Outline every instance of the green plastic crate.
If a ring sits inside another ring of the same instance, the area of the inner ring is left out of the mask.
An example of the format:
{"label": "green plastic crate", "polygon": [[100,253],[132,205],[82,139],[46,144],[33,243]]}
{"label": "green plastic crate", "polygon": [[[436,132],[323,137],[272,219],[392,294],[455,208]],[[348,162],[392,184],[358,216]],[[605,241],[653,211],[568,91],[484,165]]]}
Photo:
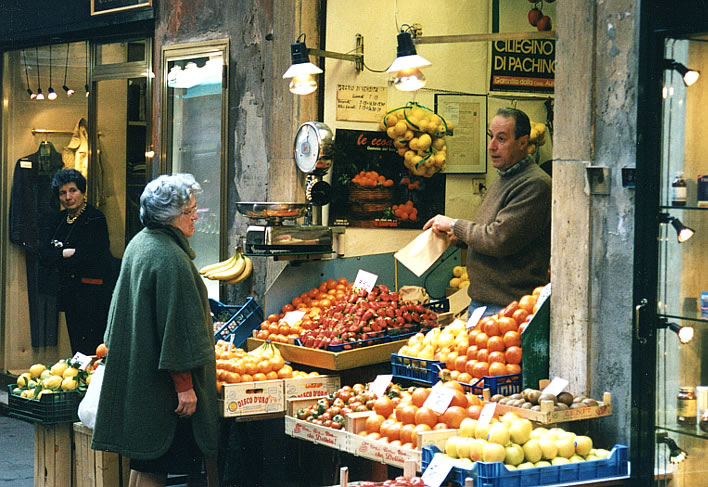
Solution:
{"label": "green plastic crate", "polygon": [[550,329],[550,301],[553,296],[548,296],[537,311],[524,331],[521,336],[521,345],[523,350],[522,357],[522,389],[530,388],[537,389],[539,386],[539,380],[549,379],[549,351]]}
{"label": "green plastic crate", "polygon": [[58,392],[50,394],[43,394],[39,400],[26,398],[13,394],[14,385],[8,385],[8,415],[15,418],[39,424],[48,425],[78,421],[78,406],[83,396],[79,391],[70,391]]}

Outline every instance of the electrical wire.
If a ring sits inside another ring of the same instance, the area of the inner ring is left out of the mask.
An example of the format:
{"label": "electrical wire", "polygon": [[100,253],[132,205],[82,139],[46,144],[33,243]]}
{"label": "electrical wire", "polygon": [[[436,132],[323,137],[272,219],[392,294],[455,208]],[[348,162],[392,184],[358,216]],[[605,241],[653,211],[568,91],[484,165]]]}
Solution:
{"label": "electrical wire", "polygon": [[29,79],[27,66],[26,55],[25,51],[23,48],[22,53],[23,60],[28,90],[31,90]]}

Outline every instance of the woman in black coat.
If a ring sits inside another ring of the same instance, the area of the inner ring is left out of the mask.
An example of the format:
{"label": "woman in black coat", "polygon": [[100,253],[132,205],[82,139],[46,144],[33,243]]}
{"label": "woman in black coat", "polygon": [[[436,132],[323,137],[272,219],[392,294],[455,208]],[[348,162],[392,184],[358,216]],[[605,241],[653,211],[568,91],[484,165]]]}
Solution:
{"label": "woman in black coat", "polygon": [[103,340],[114,280],[112,276],[112,260],[106,218],[100,211],[86,202],[86,178],[76,169],[64,169],[56,173],[52,182],[52,189],[64,209],[59,214],[49,246],[44,255],[45,263],[56,267],[59,272],[59,292],[58,297],[59,309],[64,311],[71,345],[72,353],[80,352],[89,355],[95,354],[96,348]]}

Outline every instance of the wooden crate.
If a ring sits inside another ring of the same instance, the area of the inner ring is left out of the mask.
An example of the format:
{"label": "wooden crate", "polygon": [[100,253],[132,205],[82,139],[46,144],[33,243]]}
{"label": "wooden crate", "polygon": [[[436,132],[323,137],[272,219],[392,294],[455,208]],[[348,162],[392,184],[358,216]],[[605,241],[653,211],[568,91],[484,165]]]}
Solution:
{"label": "wooden crate", "polygon": [[72,435],[71,422],[52,425],[34,424],[34,487],[66,487],[71,485],[72,461]]}
{"label": "wooden crate", "polygon": [[276,414],[281,416],[285,410],[284,391],[283,379],[229,384],[224,384],[222,388],[223,400],[219,399],[219,415],[223,417],[237,417],[271,415]]}
{"label": "wooden crate", "polygon": [[[336,353],[327,351],[299,346],[293,344],[275,343],[285,361],[330,370],[345,370],[390,361],[391,354],[396,352],[408,341],[405,339]],[[252,351],[265,342],[255,338],[248,338],[247,343],[247,349]]]}
{"label": "wooden crate", "polygon": [[73,461],[74,471],[72,487],[125,487],[129,486],[130,464],[129,458],[114,453],[95,450],[91,449],[92,430],[80,422],[75,422],[73,426],[74,456]]}

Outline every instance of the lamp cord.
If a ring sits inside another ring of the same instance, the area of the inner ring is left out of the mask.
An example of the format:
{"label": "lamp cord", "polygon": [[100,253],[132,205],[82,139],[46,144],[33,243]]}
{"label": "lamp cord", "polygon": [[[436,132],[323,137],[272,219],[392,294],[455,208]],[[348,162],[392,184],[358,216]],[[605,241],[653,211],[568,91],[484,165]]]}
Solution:
{"label": "lamp cord", "polygon": [[68,67],[68,61],[69,57],[70,45],[71,44],[67,43],[66,59],[65,66],[65,74],[63,86],[66,86],[67,77]]}
{"label": "lamp cord", "polygon": [[25,49],[22,52],[24,66],[25,70],[27,85],[28,89],[30,89],[31,90],[28,73],[27,66]]}
{"label": "lamp cord", "polygon": [[38,89],[41,89],[40,84],[40,71],[39,62],[38,49],[37,47],[35,48],[36,54],[37,74],[38,85]]}

